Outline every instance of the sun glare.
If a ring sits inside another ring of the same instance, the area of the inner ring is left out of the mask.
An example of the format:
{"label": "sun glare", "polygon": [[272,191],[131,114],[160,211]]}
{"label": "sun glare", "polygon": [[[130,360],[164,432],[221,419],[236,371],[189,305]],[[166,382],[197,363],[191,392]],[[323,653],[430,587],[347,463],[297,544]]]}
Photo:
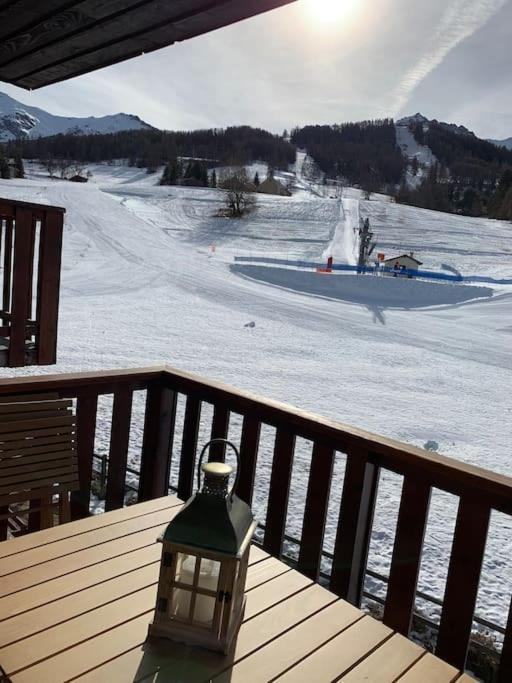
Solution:
{"label": "sun glare", "polygon": [[356,4],[358,0],[303,0],[311,17],[312,17],[319,21],[326,23],[332,22],[340,19],[347,15],[352,10]]}

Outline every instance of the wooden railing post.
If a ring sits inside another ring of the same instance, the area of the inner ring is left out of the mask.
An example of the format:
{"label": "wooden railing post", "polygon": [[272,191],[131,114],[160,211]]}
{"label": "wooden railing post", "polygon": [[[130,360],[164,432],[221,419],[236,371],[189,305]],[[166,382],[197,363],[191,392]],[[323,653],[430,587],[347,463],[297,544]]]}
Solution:
{"label": "wooden railing post", "polygon": [[[212,422],[211,439],[227,439],[228,435],[230,414],[229,410],[223,405],[215,404],[213,418]],[[209,452],[209,462],[223,461],[225,460],[226,450],[226,445],[221,443],[211,445]]]}
{"label": "wooden railing post", "polygon": [[4,254],[3,252],[3,282],[2,305],[4,312],[10,312],[11,301],[12,269],[12,254],[13,232],[13,223],[12,219],[7,219],[5,223]]}
{"label": "wooden railing post", "polygon": [[251,506],[253,496],[257,457],[258,452],[261,428],[261,424],[259,420],[250,416],[245,416],[243,422],[240,447],[241,463],[241,469],[238,486],[237,495]]}
{"label": "wooden railing post", "polygon": [[31,240],[33,235],[32,212],[27,209],[17,208],[14,235],[14,251],[12,289],[11,331],[9,349],[9,367],[21,367],[25,365],[26,343],[26,329],[29,316],[27,294],[30,288],[32,273],[30,269]]}
{"label": "wooden railing post", "polygon": [[429,485],[415,480],[408,476],[404,480],[402,492],[390,574],[383,618],[383,622],[392,629],[408,637],[415,604],[416,591],[429,506],[431,490]]}
{"label": "wooden railing post", "polygon": [[298,570],[317,582],[320,573],[325,527],[335,452],[334,448],[316,443],[313,449],[306,500],[298,564]]}
{"label": "wooden railing post", "polygon": [[126,485],[127,458],[128,452],[132,408],[133,388],[129,386],[122,386],[114,395],[110,447],[105,506],[105,512],[123,507]]}
{"label": "wooden railing post", "polygon": [[38,272],[38,304],[36,316],[38,324],[37,341],[37,353],[38,365],[56,364],[58,319],[63,225],[63,214],[55,211],[47,211],[44,220],[41,225]]}
{"label": "wooden railing post", "polygon": [[79,395],[77,402],[77,455],[80,490],[71,493],[71,516],[72,520],[84,518],[89,515],[95,437],[98,396],[94,394]]}
{"label": "wooden railing post", "polygon": [[512,601],[511,601],[503,645],[500,661],[497,683],[509,683],[512,679]]}
{"label": "wooden railing post", "polygon": [[331,590],[354,605],[360,607],[364,583],[380,470],[378,466],[369,461],[368,454],[363,451],[352,451],[347,454],[347,458],[337,534],[335,544],[330,586]]}
{"label": "wooden railing post", "polygon": [[140,472],[138,501],[145,501],[168,494],[177,401],[177,395],[175,391],[163,385],[162,381],[158,380],[150,385],[147,391],[146,408]]}
{"label": "wooden railing post", "polygon": [[293,459],[296,438],[295,434],[283,428],[278,428],[276,435],[270,484],[263,546],[265,550],[276,557],[281,556],[285,532]]}
{"label": "wooden railing post", "polygon": [[460,499],[455,531],[448,573],[436,649],[436,655],[459,669],[464,669],[471,632],[481,570],[487,537],[490,514],[489,507],[472,496]]}
{"label": "wooden railing post", "polygon": [[178,486],[178,497],[186,501],[191,495],[193,490],[193,482],[195,471],[195,466],[201,409],[201,401],[195,397],[188,396],[186,404],[184,423]]}

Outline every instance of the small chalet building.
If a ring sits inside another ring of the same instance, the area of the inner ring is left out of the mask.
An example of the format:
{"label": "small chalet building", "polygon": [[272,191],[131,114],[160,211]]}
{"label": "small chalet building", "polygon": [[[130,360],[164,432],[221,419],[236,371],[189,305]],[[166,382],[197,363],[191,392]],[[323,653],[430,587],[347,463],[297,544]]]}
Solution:
{"label": "small chalet building", "polygon": [[260,193],[281,196],[285,196],[289,197],[292,196],[290,191],[279,181],[274,178],[268,178],[260,184],[257,190]]}
{"label": "small chalet building", "polygon": [[[404,270],[409,271],[418,271],[419,267],[423,264],[414,257],[414,253],[410,252],[409,254],[405,254],[384,260],[384,267],[388,270],[394,271],[384,273],[387,275],[395,276]],[[412,275],[408,276],[412,278]]]}

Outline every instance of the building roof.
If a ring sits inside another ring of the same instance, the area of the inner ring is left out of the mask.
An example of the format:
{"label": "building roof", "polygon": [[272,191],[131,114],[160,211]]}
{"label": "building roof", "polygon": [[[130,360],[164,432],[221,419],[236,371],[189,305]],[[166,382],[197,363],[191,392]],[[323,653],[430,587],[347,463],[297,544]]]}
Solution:
{"label": "building roof", "polygon": [[414,261],[419,265],[423,265],[423,263],[418,260],[413,256],[409,254],[403,254],[397,256],[391,257],[387,259],[385,259],[384,263],[391,261],[398,260],[396,259],[406,258],[410,259]]}
{"label": "building roof", "polygon": [[8,2],[0,0],[0,80],[28,89],[35,89],[95,70],[211,31],[287,4],[296,0],[167,0],[114,0],[107,2],[92,0],[46,0],[42,2],[23,0]]}

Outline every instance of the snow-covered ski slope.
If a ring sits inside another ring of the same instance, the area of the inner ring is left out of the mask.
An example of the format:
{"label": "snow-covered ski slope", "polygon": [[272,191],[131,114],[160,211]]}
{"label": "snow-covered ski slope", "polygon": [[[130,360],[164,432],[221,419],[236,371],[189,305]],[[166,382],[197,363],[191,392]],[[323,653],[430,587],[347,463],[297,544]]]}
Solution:
{"label": "snow-covered ski slope", "polygon": [[[357,426],[421,446],[433,440],[446,455],[509,474],[512,437],[512,321],[512,286],[493,286],[492,296],[417,308],[406,292],[402,304],[385,305],[377,289],[365,303],[309,294],[285,285],[273,286],[235,272],[231,267],[235,254],[320,259],[329,248],[340,249],[340,200],[318,198],[304,187],[292,198],[258,196],[258,210],[249,218],[233,221],[215,216],[222,203],[220,191],[155,186],[156,178],[134,169],[106,165],[93,167],[93,182],[81,185],[38,177],[0,182],[0,195],[67,207],[57,368],[2,369],[2,375],[62,372],[166,363],[242,387]],[[362,216],[369,216],[378,239],[378,250],[390,255],[412,250],[428,270],[452,268],[465,274],[512,279],[512,230],[509,223],[461,217],[396,205],[378,196],[358,206]],[[504,519],[495,518],[482,582],[485,599],[482,613],[503,623],[506,615],[502,597],[512,587],[512,539]],[[450,496],[435,493],[430,517],[420,587],[442,596],[445,562],[453,529],[456,501]],[[389,565],[401,480],[389,474],[384,479],[372,542],[371,565],[384,573]],[[310,454],[307,444],[298,444],[288,532],[300,533]],[[263,515],[270,471],[271,435],[264,433],[258,479],[257,512]],[[332,545],[343,470],[337,466],[326,541]],[[354,209],[360,193],[346,189],[343,204]],[[409,282],[379,277],[383,287],[406,287]],[[99,433],[98,450],[108,447],[108,432],[103,444]],[[254,320],[254,328],[243,327]]]}

